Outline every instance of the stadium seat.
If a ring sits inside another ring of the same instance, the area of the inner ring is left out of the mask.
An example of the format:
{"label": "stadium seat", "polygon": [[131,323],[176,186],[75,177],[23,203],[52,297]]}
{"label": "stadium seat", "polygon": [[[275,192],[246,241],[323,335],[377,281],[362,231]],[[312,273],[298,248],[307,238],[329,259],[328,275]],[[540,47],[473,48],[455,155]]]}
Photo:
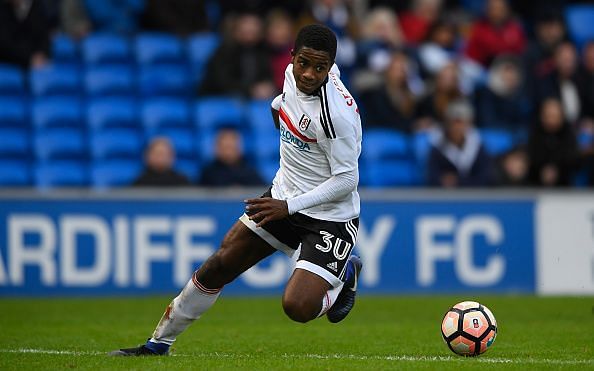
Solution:
{"label": "stadium seat", "polygon": [[64,33],[58,33],[52,37],[52,59],[54,63],[63,64],[70,64],[75,65],[79,62],[78,49],[77,44],[71,37]]}
{"label": "stadium seat", "polygon": [[366,186],[373,187],[402,186],[415,186],[418,182],[418,172],[415,162],[411,160],[382,160],[380,161],[367,163],[362,170],[364,179],[362,183]]}
{"label": "stadium seat", "polygon": [[247,120],[253,132],[258,134],[258,135],[266,133],[276,132],[279,130],[274,126],[274,122],[272,118],[271,111],[270,101],[266,100],[255,100],[248,103],[246,107],[246,114]]}
{"label": "stadium seat", "polygon": [[136,89],[134,75],[130,67],[121,65],[123,66],[104,66],[92,67],[88,69],[85,75],[85,89],[88,95],[95,96],[121,96],[134,94]]}
{"label": "stadium seat", "polygon": [[23,72],[21,69],[13,65],[4,64],[0,64],[0,95],[19,95],[25,93],[25,84]]}
{"label": "stadium seat", "polygon": [[25,186],[30,185],[31,179],[31,171],[30,166],[28,161],[24,161],[11,159],[0,159],[0,187],[21,186]]}
{"label": "stadium seat", "polygon": [[142,95],[149,96],[167,96],[190,97],[192,91],[195,87],[189,77],[189,73],[185,65],[163,65],[153,66],[149,65],[147,66],[141,66],[139,77],[139,91]]}
{"label": "stadium seat", "polygon": [[572,39],[580,49],[588,40],[594,40],[594,5],[578,4],[574,5],[568,5],[565,9],[565,14],[566,24],[568,28],[569,34]]}
{"label": "stadium seat", "polygon": [[192,76],[194,79],[194,83],[197,84],[202,81],[202,80],[207,63],[219,45],[220,41],[218,34],[214,33],[198,33],[193,35],[188,39],[187,44],[188,59],[189,59],[192,72]]}
{"label": "stadium seat", "polygon": [[98,98],[90,101],[87,107],[87,124],[92,131],[96,131],[108,128],[130,128],[139,129],[138,110],[135,101],[129,98],[120,98],[109,97],[105,98]]}
{"label": "stadium seat", "polygon": [[262,162],[258,162],[257,169],[263,180],[269,184],[271,184],[279,168],[279,160],[269,160]]}
{"label": "stadium seat", "polygon": [[130,63],[131,49],[130,44],[126,37],[120,35],[109,33],[97,33],[87,36],[82,43],[82,53],[84,62],[88,65]]}
{"label": "stadium seat", "polygon": [[4,157],[9,156],[12,158],[19,157],[28,157],[30,148],[30,138],[29,131],[24,128],[0,128],[0,156]]}
{"label": "stadium seat", "polygon": [[75,98],[57,97],[49,97],[45,98],[40,98],[33,102],[32,111],[32,121],[34,128],[41,129],[49,127],[57,127],[72,126],[81,127],[83,122],[81,105],[79,100]]}
{"label": "stadium seat", "polygon": [[275,128],[274,131],[268,132],[263,132],[257,133],[253,135],[254,144],[252,148],[253,150],[253,156],[255,160],[259,163],[264,163],[268,161],[272,161],[278,164],[279,158],[279,152],[280,142],[279,133]]}
{"label": "stadium seat", "polygon": [[95,133],[91,137],[91,153],[93,160],[126,159],[140,160],[142,158],[143,146],[143,142],[137,131],[128,129],[111,129]]}
{"label": "stadium seat", "polygon": [[415,133],[412,137],[412,149],[417,169],[418,178],[421,184],[425,184],[427,175],[427,164],[429,156],[432,146],[430,139],[430,134],[426,132]]}
{"label": "stadium seat", "polygon": [[148,135],[151,136],[156,132],[164,128],[181,127],[190,127],[190,112],[188,104],[184,100],[171,98],[159,98],[145,101],[141,109],[142,123]]}
{"label": "stadium seat", "polygon": [[409,137],[406,135],[394,130],[378,129],[367,129],[363,135],[363,143],[366,143],[363,147],[362,158],[368,161],[375,161],[393,159],[404,159],[410,158],[412,154],[409,143]]}
{"label": "stadium seat", "polygon": [[80,93],[81,85],[81,77],[78,69],[71,66],[50,65],[48,66],[31,70],[29,75],[31,91],[35,96],[62,95],[77,95]]}
{"label": "stadium seat", "polygon": [[74,159],[81,160],[87,158],[87,142],[81,130],[65,128],[46,130],[38,133],[34,136],[34,149],[36,158],[41,161],[46,161],[62,159]]}
{"label": "stadium seat", "polygon": [[5,98],[0,98],[0,127],[18,127],[22,128],[27,126],[26,118],[28,113],[24,102],[22,99],[14,97],[7,97]]}
{"label": "stadium seat", "polygon": [[183,63],[184,53],[181,40],[174,35],[162,33],[141,33],[136,36],[135,45],[136,58],[138,64],[152,64]]}
{"label": "stadium seat", "polygon": [[514,138],[513,134],[507,131],[498,129],[481,129],[480,132],[481,138],[487,152],[492,155],[495,156],[499,155],[511,149],[514,145]]}
{"label": "stadium seat", "polygon": [[142,169],[142,165],[139,161],[125,160],[113,160],[109,161],[104,161],[96,162],[92,165],[91,174],[91,179],[93,187],[98,190],[105,190],[110,188],[128,186],[132,184],[134,180],[138,177]]}
{"label": "stadium seat", "polygon": [[82,187],[88,185],[88,170],[86,165],[84,162],[76,161],[58,161],[54,162],[51,162],[39,164],[35,169],[35,183],[38,189],[45,189],[57,187]]}
{"label": "stadium seat", "polygon": [[194,133],[192,128],[164,128],[155,132],[155,136],[161,136],[169,138],[173,146],[178,157],[189,159],[196,158],[195,140]]}
{"label": "stadium seat", "polygon": [[175,169],[185,175],[190,181],[192,183],[196,182],[199,173],[201,169],[199,161],[188,159],[183,159],[177,158],[175,165]]}
{"label": "stadium seat", "polygon": [[244,125],[244,119],[243,108],[240,101],[232,98],[216,97],[211,97],[198,100],[194,107],[194,114],[195,124],[200,130],[214,131],[221,127],[235,127],[244,131],[247,129],[247,125]]}

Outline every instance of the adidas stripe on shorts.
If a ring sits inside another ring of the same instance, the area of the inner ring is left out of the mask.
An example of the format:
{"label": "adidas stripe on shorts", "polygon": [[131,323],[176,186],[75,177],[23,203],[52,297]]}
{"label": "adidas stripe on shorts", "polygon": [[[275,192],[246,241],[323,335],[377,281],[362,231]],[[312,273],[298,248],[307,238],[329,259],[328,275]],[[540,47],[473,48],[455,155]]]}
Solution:
{"label": "adidas stripe on shorts", "polygon": [[[248,214],[244,214],[240,219],[244,224],[273,247],[291,256],[301,246],[300,254],[295,267],[309,271],[323,278],[334,287],[338,287],[343,282],[348,259],[356,242],[359,223],[359,218],[355,218],[346,222],[336,222],[317,219],[296,212],[284,219],[270,222],[258,229],[255,222],[249,220]],[[270,189],[261,197],[272,197]]]}

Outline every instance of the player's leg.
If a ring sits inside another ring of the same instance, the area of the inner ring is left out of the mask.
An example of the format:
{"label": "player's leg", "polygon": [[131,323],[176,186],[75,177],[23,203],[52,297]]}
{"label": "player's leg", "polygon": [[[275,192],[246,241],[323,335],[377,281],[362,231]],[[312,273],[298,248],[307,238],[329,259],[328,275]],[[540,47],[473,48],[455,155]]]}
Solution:
{"label": "player's leg", "polygon": [[228,232],[224,238],[219,249],[197,270],[178,296],[170,303],[158,324],[152,336],[144,346],[112,352],[111,355],[129,355],[166,354],[170,345],[175,341],[176,337],[186,329],[193,321],[197,319],[215,303],[223,286],[232,281],[243,272],[277,250],[275,249],[248,228],[239,220]]}
{"label": "player's leg", "polygon": [[345,223],[322,221],[298,215],[292,220],[305,231],[302,236],[301,254],[297,262],[295,270],[287,285],[283,299],[283,307],[287,315],[292,319],[299,322],[306,322],[328,313],[328,317],[331,322],[337,322],[343,319],[353,307],[357,281],[361,266],[360,260],[355,256],[350,255],[355,243],[358,225],[358,218]]}

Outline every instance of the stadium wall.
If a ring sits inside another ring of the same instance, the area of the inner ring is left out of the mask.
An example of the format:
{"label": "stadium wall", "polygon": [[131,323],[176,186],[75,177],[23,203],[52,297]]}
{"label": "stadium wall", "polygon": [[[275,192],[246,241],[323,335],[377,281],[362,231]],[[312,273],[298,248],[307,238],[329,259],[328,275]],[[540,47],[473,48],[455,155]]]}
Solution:
{"label": "stadium wall", "polygon": [[[594,295],[594,192],[542,192],[398,190],[362,192],[362,213],[357,250],[364,262],[361,285],[365,293],[400,294],[459,293],[498,293]],[[258,194],[261,190],[214,192],[191,190],[169,193],[162,190],[146,191],[133,190],[101,194],[79,191],[42,194],[22,191],[0,193],[0,296],[107,295],[173,293],[183,286],[193,270],[213,252],[226,231],[243,211],[242,199]],[[247,272],[224,290],[231,294],[267,294],[281,292],[294,264],[292,259],[278,253]]]}

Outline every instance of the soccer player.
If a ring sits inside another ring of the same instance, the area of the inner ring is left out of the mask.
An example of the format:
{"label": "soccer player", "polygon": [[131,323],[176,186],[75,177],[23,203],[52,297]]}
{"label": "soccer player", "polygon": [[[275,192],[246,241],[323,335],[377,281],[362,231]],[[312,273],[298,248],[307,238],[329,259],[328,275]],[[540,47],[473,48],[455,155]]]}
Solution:
{"label": "soccer player", "polygon": [[117,350],[109,354],[125,356],[165,355],[179,334],[211,307],[219,297],[221,289],[249,268],[278,250],[290,255],[299,253],[295,269],[286,286],[282,300],[284,311],[292,320],[304,323],[324,315],[332,322],[338,322],[345,318],[354,305],[358,277],[362,264],[359,258],[351,254],[358,232],[360,202],[357,190],[358,178],[358,159],[361,149],[361,124],[356,103],[341,81],[339,71],[334,62],[337,45],[336,36],[329,28],[319,25],[307,25],[299,31],[292,53],[292,60],[286,69],[283,93],[274,99],[271,105],[273,118],[280,133],[280,167],[269,190],[260,198],[245,200],[245,212],[226,234],[219,249],[196,271],[178,296],[170,303],[150,339],[141,347]]}

